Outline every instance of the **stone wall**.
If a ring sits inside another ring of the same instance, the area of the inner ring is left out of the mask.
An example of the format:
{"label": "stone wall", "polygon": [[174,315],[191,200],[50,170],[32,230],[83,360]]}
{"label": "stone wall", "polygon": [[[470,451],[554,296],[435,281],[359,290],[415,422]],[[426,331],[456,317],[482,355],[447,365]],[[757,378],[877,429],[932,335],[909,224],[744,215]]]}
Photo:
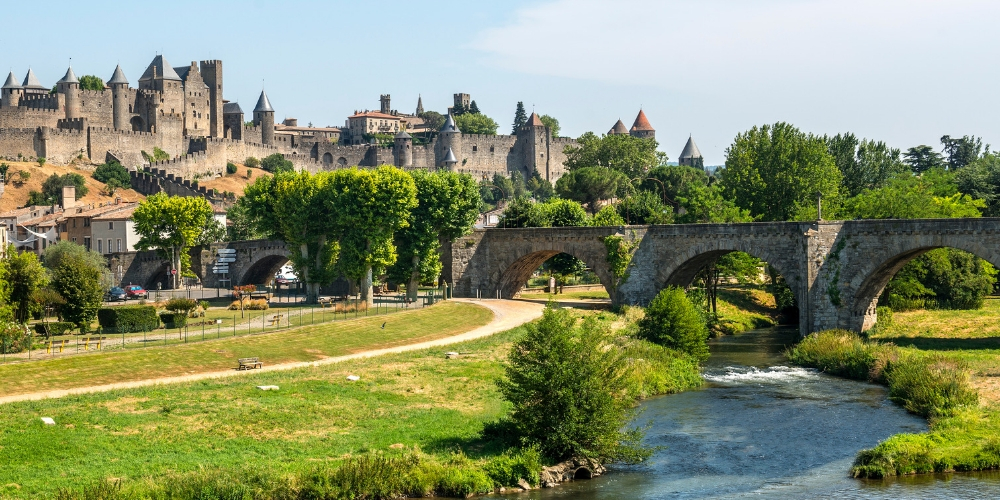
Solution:
{"label": "stone wall", "polygon": [[50,127],[55,128],[58,120],[65,117],[65,113],[61,110],[57,109],[35,109],[23,107],[18,107],[14,108],[0,108],[0,129],[36,128],[41,127]]}
{"label": "stone wall", "polygon": [[102,91],[84,90],[79,90],[79,97],[81,116],[89,120],[91,126],[96,126],[113,128],[113,98],[111,89],[107,89]]}
{"label": "stone wall", "polygon": [[142,150],[152,155],[154,148],[158,146],[158,141],[154,134],[147,132],[120,131],[109,128],[92,127],[88,129],[89,135],[89,157],[96,162],[106,160],[108,153],[110,153],[121,162],[123,166],[130,168],[137,168],[148,163],[141,154]]}
{"label": "stone wall", "polygon": [[41,138],[37,128],[12,128],[10,129],[0,129],[0,151],[5,159],[10,160],[18,160],[18,153],[25,159],[33,159],[41,154]]}
{"label": "stone wall", "polygon": [[41,128],[42,149],[39,156],[43,156],[53,163],[60,164],[66,164],[82,155],[85,156],[88,154],[87,147],[87,133],[79,130],[65,130],[50,128]]}

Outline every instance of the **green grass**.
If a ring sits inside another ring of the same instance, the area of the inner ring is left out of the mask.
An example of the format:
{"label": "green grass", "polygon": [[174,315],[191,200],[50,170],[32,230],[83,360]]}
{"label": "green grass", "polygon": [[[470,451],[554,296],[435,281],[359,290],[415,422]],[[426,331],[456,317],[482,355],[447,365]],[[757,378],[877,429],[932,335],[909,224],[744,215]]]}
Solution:
{"label": "green grass", "polygon": [[385,316],[379,316],[308,326],[261,335],[245,336],[246,331],[238,331],[243,337],[102,353],[76,355],[46,360],[0,365],[0,396],[182,375],[235,368],[237,358],[257,356],[266,364],[314,360],[361,351],[414,343],[453,335],[489,323],[494,315],[488,309],[467,303],[445,302],[432,307]]}
{"label": "green grass", "polygon": [[[253,373],[246,376],[9,404],[0,407],[0,449],[5,463],[0,469],[0,496],[50,498],[62,487],[78,492],[62,498],[82,498],[81,487],[114,490],[115,480],[122,480],[122,490],[161,491],[169,487],[182,492],[157,498],[224,498],[194,495],[193,491],[230,491],[228,498],[288,498],[288,487],[298,488],[300,498],[340,498],[320,496],[352,483],[359,488],[375,480],[375,487],[411,487],[442,495],[464,496],[507,481],[536,469],[529,454],[512,456],[480,436],[483,425],[506,415],[509,405],[500,398],[495,382],[502,373],[501,361],[524,329],[519,328],[477,340],[443,347],[286,371]],[[651,366],[659,363],[679,373],[661,374],[647,368],[635,372],[640,392],[673,392],[701,384],[693,364],[653,346],[631,346],[632,352]],[[479,310],[447,303],[395,318],[413,329],[436,316],[451,306],[448,323]],[[399,465],[398,460],[418,461],[402,471],[404,486],[378,481],[378,470]],[[278,385],[279,391],[258,391],[256,385]],[[54,417],[56,426],[42,426],[41,416]],[[351,336],[374,335],[370,328],[359,328]],[[359,457],[387,456],[394,464]],[[458,358],[445,359],[446,350],[462,353]],[[350,373],[361,377],[356,383],[345,380]],[[91,498],[133,498],[109,495]]]}
{"label": "green grass", "polygon": [[749,330],[773,326],[778,323],[778,316],[773,295],[761,289],[755,288],[720,288],[718,292],[717,304],[718,320],[712,327],[713,333],[727,335],[738,334]]}

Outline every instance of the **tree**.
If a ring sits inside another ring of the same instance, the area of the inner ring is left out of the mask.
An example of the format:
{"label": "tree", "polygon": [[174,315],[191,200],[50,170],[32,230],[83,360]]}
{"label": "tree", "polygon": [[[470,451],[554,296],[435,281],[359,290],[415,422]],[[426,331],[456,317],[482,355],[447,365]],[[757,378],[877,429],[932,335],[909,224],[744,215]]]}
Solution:
{"label": "tree", "polygon": [[555,194],[554,188],[550,182],[540,176],[537,170],[534,170],[531,177],[526,184],[526,188],[531,194],[534,199],[542,203],[549,201]]}
{"label": "tree", "polygon": [[636,238],[636,233],[632,231],[629,239],[626,235],[616,234],[607,236],[602,239],[607,252],[606,258],[612,278],[610,294],[613,308],[618,308],[620,304],[620,298],[618,293],[619,287],[628,280],[630,274],[628,270],[631,260],[638,247],[638,242]]}
{"label": "tree", "polygon": [[106,196],[112,197],[121,189],[125,187],[117,179],[113,178],[108,180],[104,187],[103,192]]}
{"label": "tree", "polygon": [[524,105],[522,101],[518,101],[516,109],[515,114],[511,135],[516,135],[519,129],[524,126],[527,122],[528,117]]}
{"label": "tree", "polygon": [[565,199],[554,199],[540,206],[545,215],[545,218],[551,227],[573,227],[588,226],[588,221],[587,213],[580,204],[574,201]]}
{"label": "tree", "polygon": [[100,269],[95,267],[85,258],[78,254],[70,254],[61,259],[58,266],[54,269],[52,281],[53,287],[67,302],[60,307],[64,319],[75,324],[83,332],[88,332],[91,324],[96,318],[106,289],[100,285],[101,274]]}
{"label": "tree", "polygon": [[269,236],[258,230],[258,224],[251,218],[247,205],[248,201],[246,197],[242,197],[227,210],[227,222],[228,224],[226,228],[228,241],[243,241],[259,239],[265,239]]}
{"label": "tree", "polygon": [[918,175],[933,168],[943,168],[945,164],[943,157],[929,146],[925,145],[915,146],[910,148],[903,154],[904,160],[903,160],[912,172]]}
{"label": "tree", "polygon": [[[959,170],[979,158],[983,148],[982,139],[975,136],[964,136],[960,139],[953,139],[948,135],[944,135],[941,139],[944,151],[947,155],[947,165],[949,170]],[[989,151],[990,146],[987,144],[984,150]]]}
{"label": "tree", "polygon": [[110,270],[107,266],[107,260],[104,255],[93,250],[89,250],[77,243],[68,241],[61,241],[53,245],[48,246],[42,256],[42,261],[45,267],[52,273],[59,268],[63,261],[73,258],[85,261],[88,266],[98,270],[100,275],[99,284],[104,290],[113,286],[114,278]]}
{"label": "tree", "polygon": [[418,170],[411,173],[416,190],[417,206],[410,211],[406,227],[396,232],[395,239],[399,257],[390,270],[390,277],[402,282],[407,282],[407,297],[416,301],[419,282],[437,279],[442,269],[440,258],[440,245],[449,243],[469,231],[475,223],[481,203],[476,183],[470,175],[447,172],[430,173]]}
{"label": "tree", "polygon": [[582,167],[570,171],[561,177],[556,184],[556,192],[562,197],[583,203],[591,214],[595,214],[599,208],[600,202],[629,193],[633,189],[630,180],[620,171],[604,167]]}
{"label": "tree", "polygon": [[84,75],[79,78],[79,88],[82,90],[103,91],[105,87],[104,81],[100,77],[93,75]]}
{"label": "tree", "polygon": [[559,122],[557,119],[549,115],[542,115],[538,117],[542,123],[549,129],[550,136],[554,138],[559,136],[561,130]]}
{"label": "tree", "polygon": [[244,165],[249,168],[258,168],[260,165],[260,161],[258,158],[254,157],[250,156],[252,157],[247,157],[244,161]]}
{"label": "tree", "polygon": [[829,151],[842,175],[842,184],[845,196],[854,196],[866,189],[873,189],[883,186],[893,176],[905,171],[906,167],[900,160],[900,153],[898,149],[890,148],[883,142],[876,142],[865,139],[859,141],[853,133],[846,133],[830,137],[824,137],[827,143]]}
{"label": "tree", "polygon": [[15,251],[10,253],[4,264],[7,269],[7,278],[10,284],[10,302],[14,306],[15,320],[21,323],[26,323],[31,312],[32,298],[37,291],[48,284],[48,276],[37,256],[34,252],[27,251],[19,253]]}
{"label": "tree", "polygon": [[458,127],[463,134],[497,135],[498,124],[491,118],[483,114],[464,113],[456,116],[455,120]]}
{"label": "tree", "polygon": [[790,124],[780,122],[773,125],[756,126],[746,132],[738,134],[733,143],[726,151],[726,165],[720,180],[723,196],[733,201],[737,207],[748,210],[755,220],[770,221],[803,220],[815,217],[817,193],[821,193],[827,213],[835,213],[839,200],[839,188],[842,176],[831,155],[823,138],[805,134]]}
{"label": "tree", "polygon": [[43,182],[39,199],[32,200],[29,204],[46,205],[59,204],[62,194],[62,188],[65,186],[74,186],[76,197],[80,198],[87,195],[89,191],[85,184],[86,180],[82,175],[75,173],[68,173],[60,175],[54,173]]}
{"label": "tree", "polygon": [[245,314],[245,304],[246,300],[251,299],[253,294],[256,290],[256,285],[251,284],[249,285],[237,285],[232,288],[233,296],[239,304],[241,313],[241,319]]}
{"label": "tree", "polygon": [[4,183],[8,182],[7,173],[9,171],[10,165],[4,162],[0,162],[0,183]]}
{"label": "tree", "polygon": [[267,172],[276,173],[290,171],[294,171],[294,166],[292,162],[288,160],[280,153],[275,153],[265,158],[261,161],[261,168]]}
{"label": "tree", "polygon": [[497,225],[504,228],[548,227],[550,223],[547,217],[548,214],[541,208],[540,204],[531,202],[528,198],[516,198],[508,204],[502,213]]}
{"label": "tree", "polygon": [[544,455],[556,461],[572,458],[585,458],[605,462],[621,459],[635,459],[644,455],[640,446],[641,430],[625,430],[636,411],[627,389],[628,359],[613,344],[612,334],[593,317],[587,317],[580,326],[568,310],[547,308],[541,321],[524,325],[526,334],[512,347],[504,367],[504,377],[497,382],[501,394],[512,406],[510,422],[524,444],[537,444]]}
{"label": "tree", "polygon": [[426,111],[418,116],[423,119],[429,133],[433,135],[443,126],[446,120],[445,116],[435,111]]}
{"label": "tree", "polygon": [[616,207],[618,214],[624,219],[627,224],[634,225],[657,224],[669,224],[673,222],[674,216],[673,210],[662,203],[659,196],[648,191],[639,191],[619,201]]}
{"label": "tree", "polygon": [[629,135],[610,135],[598,137],[591,132],[587,132],[578,139],[579,148],[567,146],[565,150],[566,156],[565,166],[570,170],[592,167],[605,167],[620,172],[630,179],[637,177],[644,176],[648,171],[661,163],[661,158],[656,154],[657,142],[653,139],[633,137]]}
{"label": "tree", "polygon": [[[14,316],[13,308],[10,303],[12,285],[9,278],[9,269],[6,262],[0,262],[0,329],[3,329],[5,324],[13,324]],[[16,251],[13,245],[9,245],[5,250],[8,257]],[[6,341],[7,339],[0,337],[0,341]]]}
{"label": "tree", "polygon": [[638,324],[638,337],[645,339],[671,349],[675,349],[691,356],[700,362],[707,360],[710,354],[707,343],[708,333],[704,320],[681,288],[671,286],[661,291],[647,307],[645,316]]}
{"label": "tree", "polygon": [[468,113],[473,114],[480,114],[480,111],[477,104],[475,100],[472,100],[469,108]]}
{"label": "tree", "polygon": [[989,152],[956,173],[955,178],[958,189],[963,193],[984,201],[983,216],[990,217],[1000,217],[1000,154]]}
{"label": "tree", "polygon": [[709,185],[709,177],[703,169],[685,166],[678,166],[662,165],[652,169],[644,177],[634,180],[639,181],[638,189],[655,193],[666,203],[673,205],[675,209],[679,208],[676,204],[676,200],[682,193],[694,186],[700,187]]}
{"label": "tree", "polygon": [[682,188],[675,198],[677,204],[675,222],[683,224],[694,223],[719,223],[750,222],[754,221],[748,210],[739,208],[731,201],[724,198],[718,185],[704,185],[693,183]]}
{"label": "tree", "polygon": [[218,220],[213,216],[207,219],[200,235],[195,242],[195,245],[208,245],[212,243],[226,241],[228,235],[226,227]]}
{"label": "tree", "polygon": [[887,305],[898,310],[927,307],[937,307],[947,309],[978,309],[983,306],[984,298],[992,292],[996,281],[997,270],[987,262],[968,252],[951,248],[938,248],[930,251],[908,262],[890,281],[883,293],[883,298],[887,299]]}
{"label": "tree", "polygon": [[177,269],[177,274],[172,275],[172,288],[178,288],[181,276],[195,277],[190,270],[190,257],[187,251],[197,242],[209,219],[213,218],[213,210],[208,201],[200,197],[169,196],[164,193],[158,193],[149,197],[138,205],[132,215],[136,232],[140,237],[135,247],[140,250],[157,249],[171,260],[171,269]]}
{"label": "tree", "polygon": [[919,177],[899,177],[892,180],[884,187],[867,191],[847,200],[842,213],[845,217],[857,219],[903,219],[926,218],[978,217],[988,203],[957,192],[949,196],[937,196],[932,185],[932,176]]}
{"label": "tree", "polygon": [[626,225],[626,221],[619,215],[615,206],[612,205],[608,205],[604,207],[591,218],[591,225],[599,227],[614,226],[622,226]]}

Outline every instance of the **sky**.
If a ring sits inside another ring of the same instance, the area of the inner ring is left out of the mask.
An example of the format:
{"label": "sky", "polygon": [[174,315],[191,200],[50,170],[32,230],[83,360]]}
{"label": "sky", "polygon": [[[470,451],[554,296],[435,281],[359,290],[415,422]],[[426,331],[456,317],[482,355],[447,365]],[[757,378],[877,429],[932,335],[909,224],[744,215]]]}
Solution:
{"label": "sky", "polygon": [[76,75],[95,74],[107,80],[119,63],[133,86],[154,56],[161,53],[175,67],[206,59],[223,60],[225,99],[240,102],[248,115],[263,87],[279,119],[295,116],[301,124],[341,126],[354,109],[378,109],[380,94],[391,94],[393,108],[412,113],[421,94],[425,109],[444,112],[457,92],[468,93],[508,134],[518,100],[531,110],[558,118],[564,136],[607,132],[619,117],[629,127],[641,107],[654,127],[661,149],[674,161],[691,134],[710,165],[725,163],[725,150],[737,134],[756,125],[785,121],[817,135],[850,132],[902,149],[926,143],[940,150],[940,136],[976,135],[1000,147],[998,46],[1000,2],[979,0],[614,0],[571,0],[483,2],[441,1],[209,1],[134,2],[79,1],[46,3],[43,18],[31,2],[13,2],[5,8],[5,30],[0,31],[0,66],[21,78],[30,66],[46,86],[62,77],[71,58]]}

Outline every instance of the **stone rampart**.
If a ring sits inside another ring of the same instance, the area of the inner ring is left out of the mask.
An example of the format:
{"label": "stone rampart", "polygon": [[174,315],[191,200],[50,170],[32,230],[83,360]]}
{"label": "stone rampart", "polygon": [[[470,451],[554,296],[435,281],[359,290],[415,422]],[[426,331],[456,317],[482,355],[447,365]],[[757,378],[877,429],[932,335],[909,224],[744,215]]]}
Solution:
{"label": "stone rampart", "polygon": [[44,154],[40,154],[42,150],[40,132],[35,128],[10,128],[6,129],[0,129],[0,149],[5,159],[14,161],[19,159],[19,153],[24,160],[32,160],[38,156],[44,156]]}

